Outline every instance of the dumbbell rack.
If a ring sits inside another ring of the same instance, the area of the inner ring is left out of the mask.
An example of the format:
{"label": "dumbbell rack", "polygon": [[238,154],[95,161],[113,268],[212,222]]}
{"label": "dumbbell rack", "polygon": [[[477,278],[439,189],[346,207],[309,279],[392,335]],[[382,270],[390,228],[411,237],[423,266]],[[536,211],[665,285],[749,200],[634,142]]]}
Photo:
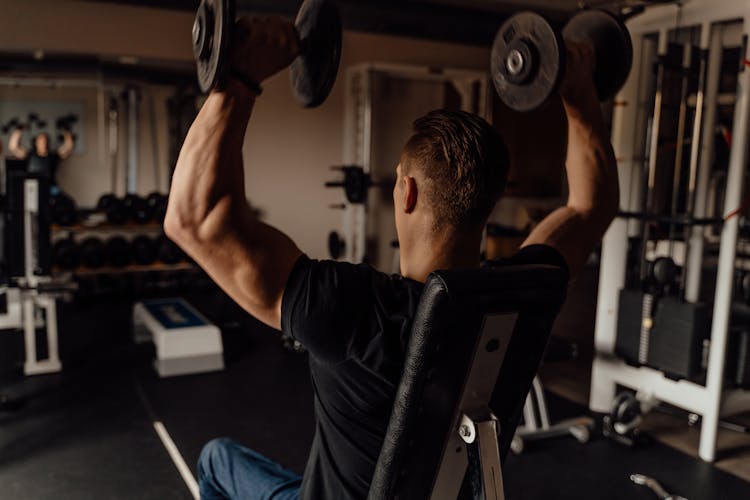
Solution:
{"label": "dumbbell rack", "polygon": [[[158,235],[162,232],[162,225],[158,223],[116,225],[107,223],[90,226],[80,224],[68,226],[51,225],[52,241],[64,238],[73,237],[84,234],[91,236],[118,235],[124,236],[129,235],[140,235],[146,233]],[[183,271],[196,269],[195,264],[188,262],[169,264],[158,261],[147,265],[131,264],[122,267],[106,266],[91,268],[81,265],[70,271],[73,276],[143,272],[166,271]],[[67,272],[56,266],[52,266],[52,275],[63,274]]]}
{"label": "dumbbell rack", "polygon": [[[704,461],[714,461],[719,418],[750,409],[750,392],[723,387],[738,233],[738,217],[728,219],[722,226],[706,380],[705,385],[686,380],[674,380],[647,366],[631,366],[615,357],[614,352],[617,331],[618,293],[625,286],[628,238],[639,234],[637,222],[620,218],[613,222],[603,240],[596,319],[595,342],[596,354],[592,368],[590,409],[600,412],[609,412],[619,385],[638,391],[639,399],[661,401],[703,416],[698,454]],[[656,41],[658,54],[666,54],[667,43],[676,20],[684,27],[701,27],[700,48],[708,51],[708,84],[705,96],[705,114],[702,125],[693,136],[695,144],[701,144],[697,186],[696,217],[704,215],[713,148],[713,131],[716,123],[717,91],[723,48],[727,39],[732,38],[731,43],[741,45],[742,36],[750,36],[750,3],[731,0],[695,0],[680,6],[673,5],[655,6],[628,22],[636,56],[646,54],[646,45]],[[643,164],[644,138],[637,131],[647,129],[647,120],[638,109],[643,107],[652,60],[636,61],[627,83],[615,100],[612,137],[618,164],[622,211],[637,211],[641,204],[642,190],[629,188],[639,185]],[[729,164],[724,214],[741,205],[744,171],[748,162],[747,140],[750,123],[750,67],[739,72],[734,112],[733,141]],[[696,301],[703,261],[704,241],[702,228],[694,228],[691,234],[687,262],[687,301]],[[750,47],[744,44],[741,59],[750,60]],[[653,152],[658,141],[654,140],[650,146]]]}

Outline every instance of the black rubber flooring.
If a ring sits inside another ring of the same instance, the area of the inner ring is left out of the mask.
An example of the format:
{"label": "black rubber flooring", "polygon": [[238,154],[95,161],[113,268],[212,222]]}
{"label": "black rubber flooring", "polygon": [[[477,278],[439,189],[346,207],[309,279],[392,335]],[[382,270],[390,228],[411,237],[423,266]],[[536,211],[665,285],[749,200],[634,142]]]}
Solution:
{"label": "black rubber flooring", "polygon": [[[214,437],[232,437],[298,472],[303,470],[313,431],[312,400],[305,355],[288,353],[282,349],[277,334],[251,319],[224,297],[216,292],[186,297],[223,329],[227,369],[220,373],[159,379],[150,367],[151,350],[146,346],[133,347],[129,339],[131,303],[124,301],[101,300],[61,307],[61,350],[65,369],[63,374],[22,379],[13,373],[10,353],[19,345],[15,334],[0,332],[1,393],[28,398],[26,405],[14,413],[0,413],[0,500],[94,499],[187,499],[192,498],[152,427],[152,420],[138,393],[142,390],[157,419],[162,421],[188,464],[193,468],[203,444]],[[583,445],[568,437],[530,446],[521,456],[509,456],[504,467],[506,491],[509,499],[656,499],[650,491],[629,482],[628,475],[634,471],[655,476],[669,489],[692,500],[750,499],[750,485],[709,465],[658,443],[639,450],[627,449],[602,439]],[[549,399],[554,419],[578,414],[584,409],[554,396]]]}

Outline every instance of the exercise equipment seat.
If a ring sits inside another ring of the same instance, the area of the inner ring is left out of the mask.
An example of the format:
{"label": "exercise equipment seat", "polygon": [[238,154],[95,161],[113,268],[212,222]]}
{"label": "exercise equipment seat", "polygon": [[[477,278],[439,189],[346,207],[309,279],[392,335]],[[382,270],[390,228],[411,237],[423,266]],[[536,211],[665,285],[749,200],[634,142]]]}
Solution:
{"label": "exercise equipment seat", "polygon": [[394,406],[369,491],[369,499],[411,499],[504,498],[500,465],[508,451],[528,393],[543,356],[552,325],[565,298],[567,272],[561,268],[544,265],[520,265],[485,269],[435,272],[428,278],[416,313]]}

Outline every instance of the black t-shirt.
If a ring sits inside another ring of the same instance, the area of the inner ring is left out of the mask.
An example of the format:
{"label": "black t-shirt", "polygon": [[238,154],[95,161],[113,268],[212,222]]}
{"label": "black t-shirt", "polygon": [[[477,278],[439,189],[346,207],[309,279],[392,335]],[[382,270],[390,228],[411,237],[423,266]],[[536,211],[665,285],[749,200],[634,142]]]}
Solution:
{"label": "black t-shirt", "polygon": [[28,173],[39,174],[49,180],[51,185],[56,185],[56,175],[60,160],[58,154],[52,152],[45,156],[39,156],[34,150],[29,154],[28,169]]}
{"label": "black t-shirt", "polygon": [[[384,274],[365,264],[356,265],[331,261],[317,261],[302,255],[294,266],[287,283],[282,302],[282,331],[299,341],[308,349],[316,418],[315,436],[303,479],[301,493],[301,500],[365,499],[386,431],[403,365],[404,353],[423,284],[400,276]],[[564,260],[557,251],[546,245],[535,245],[523,248],[505,264],[549,264],[566,268]]]}

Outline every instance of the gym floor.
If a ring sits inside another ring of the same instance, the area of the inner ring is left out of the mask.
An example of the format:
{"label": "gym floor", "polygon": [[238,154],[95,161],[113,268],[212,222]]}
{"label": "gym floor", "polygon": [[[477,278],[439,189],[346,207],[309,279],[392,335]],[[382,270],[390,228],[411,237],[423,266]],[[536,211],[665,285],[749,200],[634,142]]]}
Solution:
{"label": "gym floor", "polygon": [[[29,397],[26,405],[17,412],[0,415],[0,496],[3,500],[108,498],[115,499],[188,499],[192,496],[155,431],[153,420],[162,422],[193,474],[202,445],[213,437],[230,436],[301,473],[313,434],[312,398],[305,355],[286,352],[277,334],[250,318],[218,291],[210,288],[186,297],[223,330],[227,370],[218,373],[161,379],[151,369],[151,346],[134,346],[130,339],[131,301],[102,299],[61,307],[61,346],[65,370],[64,374],[23,379],[5,376],[0,387],[7,394]],[[583,446],[573,439],[564,438],[528,446],[521,456],[509,456],[505,465],[505,483],[509,498],[540,499],[655,499],[648,489],[632,484],[627,477],[636,471],[658,478],[666,488],[692,500],[750,498],[750,483],[658,442],[641,449],[628,449],[599,438]],[[553,419],[582,414],[586,408],[550,393],[550,406]],[[4,349],[12,345],[11,334],[0,337]],[[550,366],[544,377],[550,379]]]}

